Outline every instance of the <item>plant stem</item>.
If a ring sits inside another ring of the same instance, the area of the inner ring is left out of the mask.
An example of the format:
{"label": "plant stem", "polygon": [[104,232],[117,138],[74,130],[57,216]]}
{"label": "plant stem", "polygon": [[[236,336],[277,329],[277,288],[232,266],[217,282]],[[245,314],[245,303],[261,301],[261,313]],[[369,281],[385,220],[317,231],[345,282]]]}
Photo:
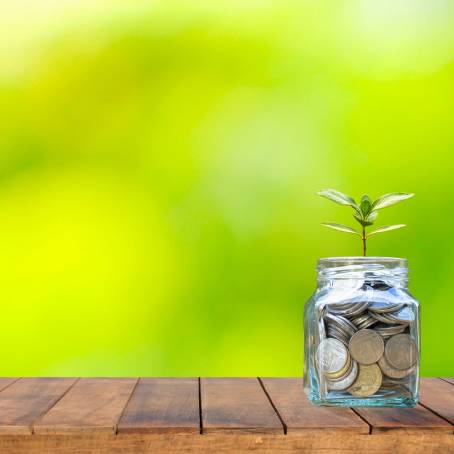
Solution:
{"label": "plant stem", "polygon": [[363,256],[366,256],[366,249],[367,251],[366,244],[366,237],[365,226],[362,226],[362,236],[361,236],[363,248]]}

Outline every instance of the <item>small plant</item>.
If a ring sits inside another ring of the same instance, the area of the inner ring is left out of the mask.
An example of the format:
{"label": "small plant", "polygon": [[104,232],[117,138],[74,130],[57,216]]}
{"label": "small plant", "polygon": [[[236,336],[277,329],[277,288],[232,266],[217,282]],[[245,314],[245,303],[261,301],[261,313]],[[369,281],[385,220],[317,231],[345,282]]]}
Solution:
{"label": "small plant", "polygon": [[366,234],[366,228],[373,225],[378,216],[378,210],[388,207],[407,199],[413,197],[414,193],[392,193],[386,194],[373,201],[372,201],[368,195],[363,195],[359,204],[351,197],[333,189],[326,189],[318,192],[317,194],[339,204],[351,207],[354,211],[353,216],[361,226],[361,232],[345,225],[334,223],[321,223],[325,226],[340,231],[357,235],[361,237],[363,252],[363,256],[366,256],[367,246],[367,239],[371,236],[376,234],[393,230],[405,227],[405,224],[391,225],[380,227]]}

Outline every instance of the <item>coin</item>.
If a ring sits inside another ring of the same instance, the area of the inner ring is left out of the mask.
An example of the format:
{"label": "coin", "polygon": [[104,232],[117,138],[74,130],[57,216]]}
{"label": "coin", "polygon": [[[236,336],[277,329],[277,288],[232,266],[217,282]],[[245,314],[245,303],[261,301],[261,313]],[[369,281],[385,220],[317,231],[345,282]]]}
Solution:
{"label": "coin", "polygon": [[405,325],[391,325],[379,324],[374,327],[374,330],[380,334],[381,336],[385,338],[401,333],[405,330],[407,326]]}
{"label": "coin", "polygon": [[380,321],[385,324],[394,324],[396,323],[395,319],[390,318],[390,314],[385,314],[373,312],[369,312],[370,315],[377,320]]}
{"label": "coin", "polygon": [[369,314],[365,313],[366,314],[361,315],[361,319],[359,321],[356,325],[358,329],[365,329],[377,323],[377,320]]}
{"label": "coin", "polygon": [[346,317],[352,317],[360,314],[365,311],[368,307],[369,306],[369,302],[359,302],[351,305],[351,308],[344,314],[342,314]]}
{"label": "coin", "polygon": [[414,340],[407,334],[398,334],[391,337],[386,343],[385,352],[386,359],[391,366],[397,369],[403,370],[408,369],[414,365],[415,365],[418,359],[418,348]]}
{"label": "coin", "polygon": [[378,362],[378,364],[380,368],[384,375],[388,377],[398,379],[403,378],[409,375],[415,370],[415,366],[410,367],[409,369],[400,370],[395,368],[390,365],[386,359],[385,355],[383,355]]}
{"label": "coin", "polygon": [[358,363],[352,359],[350,369],[345,376],[340,379],[336,380],[327,380],[327,385],[329,390],[337,391],[344,390],[351,386],[355,380],[357,376],[358,372]]}
{"label": "coin", "polygon": [[383,354],[384,348],[384,343],[382,337],[376,332],[370,329],[365,329],[357,332],[352,336],[349,342],[349,347],[350,353],[354,359],[363,365],[369,365],[378,361]]}
{"label": "coin", "polygon": [[327,331],[327,337],[336,339],[343,343],[347,348],[348,344],[349,338],[339,331],[336,327],[330,326]]}
{"label": "coin", "polygon": [[316,358],[320,369],[323,374],[328,373],[336,373],[343,369],[349,358],[349,355],[347,349],[343,343],[336,339],[326,338],[321,341],[317,349]]}
{"label": "coin", "polygon": [[328,311],[335,314],[336,312],[341,313],[342,313],[349,309],[352,305],[352,303],[333,303],[327,305],[327,309],[330,310]]}
{"label": "coin", "polygon": [[368,310],[373,312],[380,313],[384,313],[393,312],[398,310],[403,307],[403,303],[396,303],[381,301],[376,301],[378,302],[373,302],[369,305]]}
{"label": "coin", "polygon": [[350,321],[343,317],[338,315],[326,314],[324,318],[325,322],[326,322],[330,325],[334,325],[340,330],[345,333],[345,335],[349,338],[354,334],[357,329]]}
{"label": "coin", "polygon": [[365,365],[359,364],[359,369],[357,377],[353,384],[346,390],[354,396],[359,397],[367,397],[372,395],[376,393],[380,388],[382,381],[382,374],[380,369],[377,364]]}
{"label": "coin", "polygon": [[413,322],[415,320],[415,316],[411,309],[409,307],[405,306],[397,311],[392,313],[387,314],[390,319],[395,323],[405,324],[409,324]]}
{"label": "coin", "polygon": [[332,373],[325,373],[325,375],[327,378],[328,379],[334,379],[332,380],[338,379],[342,377],[349,371],[351,364],[351,359],[350,355],[348,355],[348,359],[344,366],[340,371]]}

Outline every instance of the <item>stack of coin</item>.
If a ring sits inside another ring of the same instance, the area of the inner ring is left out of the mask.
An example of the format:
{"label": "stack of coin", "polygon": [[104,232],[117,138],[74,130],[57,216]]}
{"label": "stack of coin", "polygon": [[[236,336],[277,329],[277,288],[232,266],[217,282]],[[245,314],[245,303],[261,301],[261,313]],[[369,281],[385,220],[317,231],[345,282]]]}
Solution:
{"label": "stack of coin", "polygon": [[356,379],[358,368],[356,361],[352,359],[348,349],[341,341],[331,338],[326,338],[320,342],[317,351],[316,360],[319,370],[327,383],[328,389],[338,391],[347,389]]}
{"label": "stack of coin", "polygon": [[339,315],[334,315],[329,313],[324,316],[325,327],[328,337],[337,339],[346,345],[348,345],[349,340],[351,337],[357,330],[356,326],[350,321],[346,318]]}
{"label": "stack of coin", "polygon": [[317,365],[321,376],[325,381],[329,391],[345,391],[357,397],[369,397],[379,392],[409,395],[409,384],[417,369],[419,353],[417,344],[409,333],[409,326],[416,320],[413,311],[404,303],[377,299],[371,302],[363,301],[356,301],[328,304],[321,314],[325,336],[320,342],[317,352]]}

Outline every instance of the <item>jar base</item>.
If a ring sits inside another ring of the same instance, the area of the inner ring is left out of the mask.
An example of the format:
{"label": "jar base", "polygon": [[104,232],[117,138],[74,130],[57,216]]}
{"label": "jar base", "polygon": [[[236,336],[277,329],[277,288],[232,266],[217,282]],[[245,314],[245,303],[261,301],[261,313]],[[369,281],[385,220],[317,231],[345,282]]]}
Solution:
{"label": "jar base", "polygon": [[418,403],[418,399],[406,397],[399,397],[387,398],[379,397],[375,398],[371,397],[362,399],[357,397],[349,399],[344,397],[340,398],[321,399],[314,396],[309,395],[308,398],[314,405],[320,406],[343,407],[377,407],[400,408],[414,408]]}

